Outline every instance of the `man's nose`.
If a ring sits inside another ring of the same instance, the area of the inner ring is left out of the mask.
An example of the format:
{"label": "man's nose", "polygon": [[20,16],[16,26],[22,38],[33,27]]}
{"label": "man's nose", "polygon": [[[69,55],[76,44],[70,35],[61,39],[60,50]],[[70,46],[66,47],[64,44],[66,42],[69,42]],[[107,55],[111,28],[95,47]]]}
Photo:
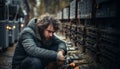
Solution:
{"label": "man's nose", "polygon": [[53,35],[53,33],[49,33],[49,36],[52,37]]}

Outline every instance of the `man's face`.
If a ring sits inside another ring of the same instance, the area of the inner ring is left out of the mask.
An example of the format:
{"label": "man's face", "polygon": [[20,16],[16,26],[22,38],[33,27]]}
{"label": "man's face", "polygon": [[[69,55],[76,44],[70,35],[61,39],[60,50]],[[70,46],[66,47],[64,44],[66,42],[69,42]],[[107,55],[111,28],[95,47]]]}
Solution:
{"label": "man's face", "polygon": [[53,25],[49,25],[44,31],[44,35],[46,39],[46,40],[50,40],[52,37],[55,31],[53,27]]}

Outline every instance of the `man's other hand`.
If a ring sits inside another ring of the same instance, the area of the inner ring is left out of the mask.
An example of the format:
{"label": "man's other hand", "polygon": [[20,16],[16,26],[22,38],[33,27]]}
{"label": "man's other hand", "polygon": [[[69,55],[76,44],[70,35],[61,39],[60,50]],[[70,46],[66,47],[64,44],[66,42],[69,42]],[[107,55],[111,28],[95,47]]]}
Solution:
{"label": "man's other hand", "polygon": [[65,56],[63,55],[63,51],[58,51],[58,61],[65,61]]}

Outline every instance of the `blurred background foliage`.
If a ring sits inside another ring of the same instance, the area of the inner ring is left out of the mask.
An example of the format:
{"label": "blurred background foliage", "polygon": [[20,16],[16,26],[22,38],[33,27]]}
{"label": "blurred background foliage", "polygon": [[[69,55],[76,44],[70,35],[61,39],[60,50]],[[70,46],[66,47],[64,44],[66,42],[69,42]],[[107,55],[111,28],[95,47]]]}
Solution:
{"label": "blurred background foliage", "polygon": [[31,17],[29,18],[36,17],[37,17],[41,15],[42,14],[46,13],[55,14],[59,11],[63,9],[61,8],[63,8],[69,5],[69,3],[73,0],[29,0],[30,3],[29,3],[31,10],[30,15]]}

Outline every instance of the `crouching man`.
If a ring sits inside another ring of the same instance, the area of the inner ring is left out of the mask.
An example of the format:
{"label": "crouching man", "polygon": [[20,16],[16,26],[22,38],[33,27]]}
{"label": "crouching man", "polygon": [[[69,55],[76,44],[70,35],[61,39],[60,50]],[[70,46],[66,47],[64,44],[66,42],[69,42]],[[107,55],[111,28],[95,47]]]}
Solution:
{"label": "crouching man", "polygon": [[55,36],[54,33],[55,32],[58,30],[59,23],[60,22],[51,15],[47,14],[45,15],[43,15],[40,17],[39,18],[30,20],[30,21],[26,27],[21,31],[18,42],[17,43],[15,51],[13,58],[12,65],[12,69],[44,69],[47,64],[51,62],[60,61],[64,61],[65,59],[64,55],[66,54],[66,44]]}

